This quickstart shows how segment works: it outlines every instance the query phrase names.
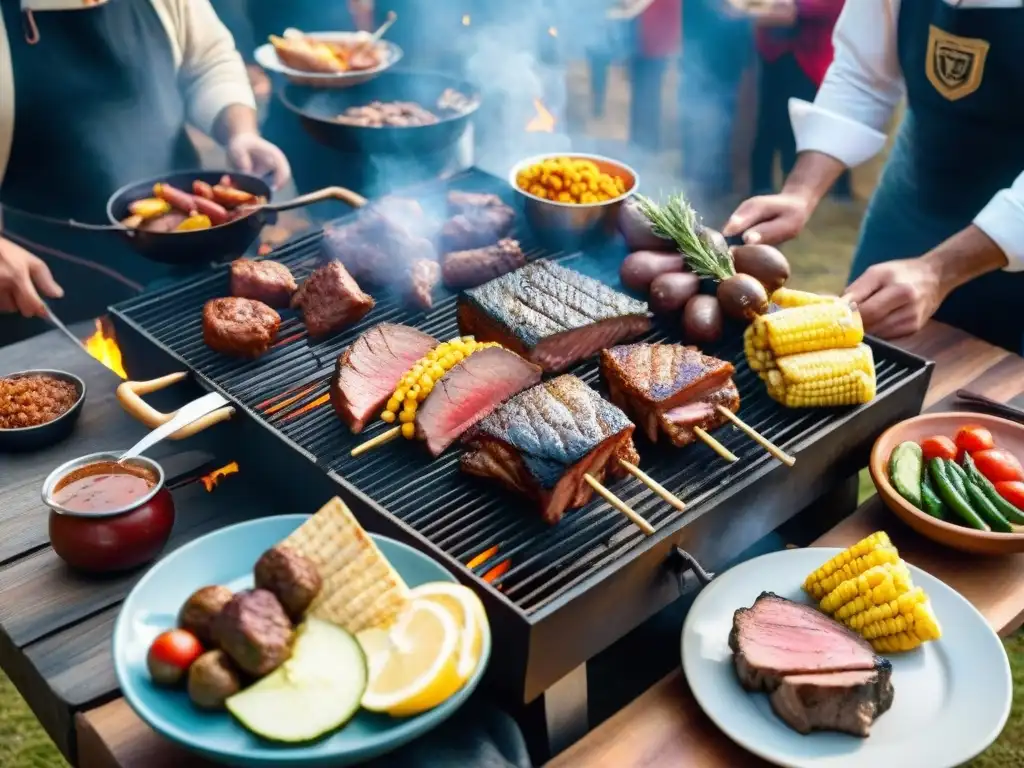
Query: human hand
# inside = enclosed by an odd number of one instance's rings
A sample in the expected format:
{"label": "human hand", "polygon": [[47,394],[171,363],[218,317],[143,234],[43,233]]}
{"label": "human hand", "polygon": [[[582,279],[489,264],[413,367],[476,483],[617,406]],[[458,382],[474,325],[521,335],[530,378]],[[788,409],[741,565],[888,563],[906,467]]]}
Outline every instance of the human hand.
{"label": "human hand", "polygon": [[47,311],[39,292],[51,298],[61,298],[64,294],[63,289],[57,284],[45,262],[13,242],[0,238],[0,312],[8,313],[19,312],[26,317],[46,317]]}
{"label": "human hand", "polygon": [[266,73],[260,66],[253,64],[249,64],[246,68],[248,77],[255,96],[258,101],[268,99],[272,94],[272,85],[270,80]]}
{"label": "human hand", "polygon": [[290,165],[283,152],[276,146],[255,133],[249,132],[242,132],[231,137],[226,145],[228,159],[233,168],[241,172],[260,176],[273,173],[273,187],[277,189],[283,186],[291,177]]}
{"label": "human hand", "polygon": [[813,211],[813,207],[804,196],[784,192],[779,194],[753,197],[743,202],[730,217],[722,231],[724,237],[731,237],[742,234],[744,243],[777,245],[795,237],[801,232]]}
{"label": "human hand", "polygon": [[856,302],[866,331],[882,338],[891,339],[909,335],[921,329],[936,311],[948,292],[943,288],[938,270],[932,262],[920,257],[882,263],[871,266],[847,288],[844,298]]}

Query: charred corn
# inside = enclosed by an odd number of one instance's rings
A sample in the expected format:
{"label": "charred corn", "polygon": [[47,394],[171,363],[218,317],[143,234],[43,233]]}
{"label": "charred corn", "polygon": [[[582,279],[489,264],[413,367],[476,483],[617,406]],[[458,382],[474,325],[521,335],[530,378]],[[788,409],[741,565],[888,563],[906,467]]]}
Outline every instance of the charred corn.
{"label": "charred corn", "polygon": [[861,344],[853,348],[823,350],[792,355],[776,359],[777,368],[761,374],[766,383],[769,396],[786,407],[825,407],[862,404],[871,401],[876,393],[876,377],[871,349],[867,345]]}
{"label": "charred corn", "polygon": [[807,352],[855,347],[863,341],[864,333],[860,315],[844,301],[830,301],[803,305],[756,317],[749,328],[748,359],[751,368],[756,371],[764,371],[774,369],[779,358]]}
{"label": "charred corn", "polygon": [[415,435],[414,421],[419,404],[429,395],[437,381],[462,360],[479,350],[499,345],[494,342],[478,342],[471,336],[465,336],[440,344],[417,362],[403,375],[397,388],[387,402],[380,419],[388,423],[400,422],[401,426],[401,434],[408,439],[412,439]]}
{"label": "charred corn", "polygon": [[782,287],[776,290],[771,297],[771,302],[775,304],[782,309],[792,308],[838,301],[838,297],[824,295]]}
{"label": "charred corn", "polygon": [[858,576],[842,582],[820,601],[819,607],[821,611],[840,621],[843,621],[874,606],[889,602],[910,591],[913,587],[909,571],[902,562],[874,566]]}
{"label": "charred corn", "polygon": [[856,577],[873,567],[887,563],[892,564],[899,562],[899,554],[884,532],[876,532],[834,557],[806,579],[803,588],[813,598],[820,601],[844,581]]}

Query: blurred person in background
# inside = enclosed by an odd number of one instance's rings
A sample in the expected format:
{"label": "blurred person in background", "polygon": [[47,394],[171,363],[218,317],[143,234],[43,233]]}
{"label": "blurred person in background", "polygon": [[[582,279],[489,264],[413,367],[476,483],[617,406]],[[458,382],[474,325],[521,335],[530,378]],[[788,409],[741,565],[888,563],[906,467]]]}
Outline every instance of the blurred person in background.
{"label": "blurred person in background", "polygon": [[1024,69],[1019,62],[1024,30],[1024,3],[1017,0],[853,0],[846,4],[835,29],[835,59],[813,104],[794,100],[790,107],[800,155],[780,194],[750,198],[737,209],[725,227],[726,235],[742,235],[747,242],[781,243],[798,235],[825,192],[840,174],[877,154],[886,143],[885,129],[904,94],[908,104],[894,146],[864,220],[846,295],[858,303],[867,331],[887,339],[916,332],[933,316],[1007,349],[1021,352],[1024,317],[1018,310],[1024,291],[1024,137]]}
{"label": "blurred person in background", "polygon": [[55,300],[54,311],[67,323],[102,315],[108,305],[133,295],[152,282],[175,274],[174,269],[144,260],[115,234],[77,229],[35,217],[103,223],[107,199],[123,185],[170,171],[200,167],[198,154],[186,131],[186,120],[223,144],[233,167],[245,172],[271,175],[278,186],[289,178],[289,164],[280,150],[259,135],[252,91],[230,34],[206,0],[94,0],[84,8],[82,0],[0,0],[0,199],[4,238],[0,240],[0,314],[0,346],[47,330],[42,295]]}
{"label": "blurred person in background", "polygon": [[[756,27],[755,41],[759,59],[758,88],[758,114],[755,140],[751,157],[751,182],[753,195],[769,194],[775,190],[774,171],[776,152],[780,155],[783,177],[791,171],[796,161],[796,144],[788,112],[788,102],[791,97],[812,102],[833,58],[832,34],[845,0],[775,0],[771,4],[754,6],[750,16]],[[841,196],[850,196],[848,171],[837,181],[834,191]]]}

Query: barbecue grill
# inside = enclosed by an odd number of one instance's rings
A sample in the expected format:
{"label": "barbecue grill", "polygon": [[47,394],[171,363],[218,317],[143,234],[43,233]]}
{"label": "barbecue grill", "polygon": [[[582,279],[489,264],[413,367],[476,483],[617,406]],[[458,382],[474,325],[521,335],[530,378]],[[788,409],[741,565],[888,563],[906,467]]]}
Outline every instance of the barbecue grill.
{"label": "barbecue grill", "polygon": [[[377,307],[357,325],[319,343],[310,343],[298,318],[284,318],[276,347],[257,361],[232,361],[211,351],[203,344],[200,319],[203,302],[228,293],[228,270],[220,268],[203,277],[128,301],[111,309],[127,369],[134,379],[188,369],[202,388],[221,392],[237,407],[237,416],[220,429],[242,448],[235,457],[244,471],[291,495],[295,509],[313,510],[330,495],[341,494],[368,529],[397,537],[431,554],[477,591],[486,604],[494,627],[495,651],[490,671],[492,688],[520,705],[533,700],[681,594],[690,563],[682,549],[709,570],[720,566],[864,466],[873,440],[886,426],[921,411],[932,364],[873,339],[879,394],[867,407],[822,410],[787,410],[774,403],[744,360],[739,334],[705,351],[734,362],[743,420],[799,459],[788,469],[730,425],[714,433],[740,459],[728,465],[700,443],[681,449],[648,445],[636,431],[643,470],[687,502],[687,510],[679,513],[632,477],[616,482],[611,489],[656,527],[656,535],[648,538],[600,499],[570,513],[554,528],[543,523],[527,501],[493,483],[464,475],[458,468],[458,448],[433,461],[421,446],[400,440],[353,459],[349,450],[389,426],[379,421],[357,436],[336,419],[326,393],[337,355],[363,331],[381,321],[410,324],[443,340],[457,335],[456,294],[439,289],[433,310],[420,313],[377,291]],[[546,257],[617,286],[623,246],[617,242],[589,254],[543,251],[520,224],[516,236],[529,259]],[[428,209],[443,206],[447,189],[497,193],[514,205],[507,184],[476,169],[410,192]],[[271,255],[303,279],[320,260],[321,232],[291,240]],[[599,388],[598,364],[592,359],[570,371]],[[675,327],[655,327],[646,340],[675,339]]]}

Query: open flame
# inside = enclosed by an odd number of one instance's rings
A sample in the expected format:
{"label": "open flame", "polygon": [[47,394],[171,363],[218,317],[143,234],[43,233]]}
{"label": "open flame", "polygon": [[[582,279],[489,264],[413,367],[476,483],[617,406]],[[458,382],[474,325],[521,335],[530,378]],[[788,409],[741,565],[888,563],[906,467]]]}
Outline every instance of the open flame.
{"label": "open flame", "polygon": [[462,25],[465,26],[469,26],[471,23],[471,18],[469,14],[466,14],[462,16]]}
{"label": "open flame", "polygon": [[105,325],[100,318],[96,318],[95,323],[96,331],[83,342],[85,347],[89,354],[123,379],[128,378],[123,366],[121,351],[112,332],[107,332]]}
{"label": "open flame", "polygon": [[528,132],[538,132],[553,133],[555,128],[556,122],[555,118],[539,98],[535,98],[533,102],[536,114],[527,124],[525,130]]}
{"label": "open flame", "polygon": [[202,477],[200,479],[207,492],[212,492],[215,488],[221,478],[239,472],[239,467],[237,462],[232,462],[222,467],[221,467]]}
{"label": "open flame", "polygon": [[[483,574],[482,579],[490,583],[493,582],[509,570],[511,566],[511,561],[506,559]],[[486,562],[497,554],[499,550],[498,546],[494,545],[471,559],[467,564],[467,568],[472,569]],[[499,585],[498,589],[502,589]]]}

